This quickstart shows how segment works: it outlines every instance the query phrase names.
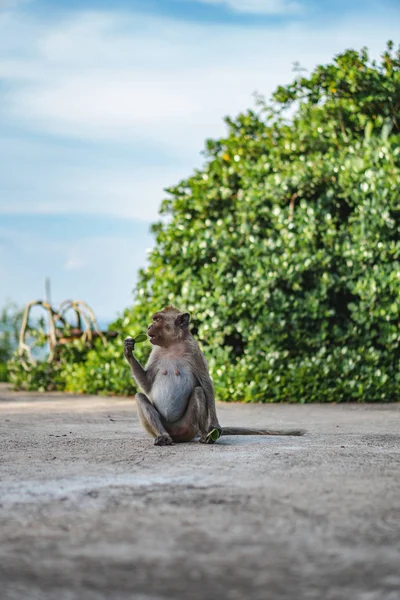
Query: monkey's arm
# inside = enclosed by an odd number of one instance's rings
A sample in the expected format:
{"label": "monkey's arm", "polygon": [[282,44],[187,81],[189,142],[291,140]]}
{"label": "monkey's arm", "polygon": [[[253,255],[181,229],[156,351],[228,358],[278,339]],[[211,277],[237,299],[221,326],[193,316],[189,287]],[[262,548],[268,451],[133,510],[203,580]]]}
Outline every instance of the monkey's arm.
{"label": "monkey's arm", "polygon": [[216,412],[214,389],[212,381],[208,371],[208,366],[205,357],[201,354],[199,362],[200,366],[197,373],[197,377],[199,384],[203,390],[205,398],[208,417],[208,430],[216,429],[221,430]]}
{"label": "monkey's arm", "polygon": [[138,386],[142,389],[145,394],[149,394],[150,392],[152,383],[148,374],[139,362],[133,355],[134,346],[135,344],[133,338],[129,337],[124,340],[124,355],[131,368],[132,374]]}

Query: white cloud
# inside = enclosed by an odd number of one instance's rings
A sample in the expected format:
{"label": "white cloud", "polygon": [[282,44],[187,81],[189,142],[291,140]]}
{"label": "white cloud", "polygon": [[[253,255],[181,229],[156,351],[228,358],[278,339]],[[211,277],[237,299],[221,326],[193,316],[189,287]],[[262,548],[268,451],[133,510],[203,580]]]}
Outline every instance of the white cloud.
{"label": "white cloud", "polygon": [[[141,15],[110,13],[77,13],[57,22],[35,21],[12,12],[0,19],[0,74],[4,82],[0,115],[9,124],[16,124],[20,129],[78,143],[91,141],[90,150],[77,161],[74,146],[56,161],[52,157],[52,146],[47,141],[22,157],[24,141],[16,140],[11,168],[4,167],[3,179],[9,181],[0,197],[0,212],[77,213],[104,213],[150,220],[157,218],[157,209],[164,195],[163,188],[176,182],[201,163],[199,153],[206,137],[219,137],[225,130],[223,115],[234,115],[252,105],[252,94],[256,89],[268,97],[275,87],[293,79],[292,65],[295,60],[310,69],[345,48],[368,45],[374,55],[378,55],[388,38],[397,38],[399,30],[398,21],[384,16],[372,20],[368,15],[358,14],[356,19],[338,23],[331,21],[317,27],[314,23],[281,23],[268,27],[249,28],[216,24],[207,26]],[[119,156],[107,167],[95,161],[96,147],[105,149],[110,143]],[[10,161],[10,143],[0,143],[3,165]]]}
{"label": "white cloud", "polygon": [[243,13],[266,15],[284,15],[295,14],[301,11],[301,5],[297,2],[289,0],[196,0],[199,2],[210,4],[223,5],[236,12]]}
{"label": "white cloud", "polygon": [[[359,47],[367,44],[381,51],[388,36],[400,30],[398,25],[373,23],[361,16],[357,16],[357,24],[326,24],[324,28],[298,24],[281,24],[275,27],[250,29],[223,25],[203,26],[134,15],[91,13],[76,15],[58,25],[38,26],[37,37],[31,34],[25,57],[13,57],[13,53],[7,52],[8,58],[0,60],[0,74],[9,84],[2,110],[5,117],[17,121],[32,130],[81,139],[125,139],[137,144],[147,139],[182,155],[192,148],[202,149],[204,137],[219,135],[223,131],[222,117],[247,108],[252,102],[251,94],[257,89],[268,96],[277,85],[292,79],[292,63],[297,60],[310,69],[318,62],[329,60],[333,54],[348,46]],[[19,24],[11,16],[3,34],[3,47],[7,51],[7,38],[11,46],[15,38],[20,39]]]}

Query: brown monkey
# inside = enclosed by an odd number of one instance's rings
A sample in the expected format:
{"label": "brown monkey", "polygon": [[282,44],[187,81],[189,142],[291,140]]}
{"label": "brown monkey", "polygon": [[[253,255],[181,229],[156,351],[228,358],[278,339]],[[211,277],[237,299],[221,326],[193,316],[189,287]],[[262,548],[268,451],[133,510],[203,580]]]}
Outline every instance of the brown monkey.
{"label": "brown monkey", "polygon": [[143,426],[154,439],[155,445],[169,445],[175,442],[187,442],[200,435],[200,443],[214,443],[210,434],[214,429],[221,435],[301,435],[305,432],[299,430],[287,431],[276,431],[239,428],[221,428],[216,413],[213,385],[209,374],[206,360],[189,330],[190,315],[171,306],[167,307],[153,315],[153,322],[149,327],[147,332],[154,347],[144,370],[133,354],[134,340],[130,337],[126,338],[124,345],[124,356],[130,365],[134,379],[143,392],[136,395],[138,413]]}

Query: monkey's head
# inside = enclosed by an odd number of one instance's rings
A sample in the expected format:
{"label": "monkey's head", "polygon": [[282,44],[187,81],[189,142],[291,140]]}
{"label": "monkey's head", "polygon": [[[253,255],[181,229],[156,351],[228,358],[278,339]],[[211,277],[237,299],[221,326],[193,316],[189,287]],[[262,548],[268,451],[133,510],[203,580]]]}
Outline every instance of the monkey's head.
{"label": "monkey's head", "polygon": [[190,317],[189,313],[181,312],[173,306],[166,306],[163,310],[159,311],[152,316],[152,322],[147,331],[151,344],[160,346],[167,347],[181,340],[185,339],[189,332]]}

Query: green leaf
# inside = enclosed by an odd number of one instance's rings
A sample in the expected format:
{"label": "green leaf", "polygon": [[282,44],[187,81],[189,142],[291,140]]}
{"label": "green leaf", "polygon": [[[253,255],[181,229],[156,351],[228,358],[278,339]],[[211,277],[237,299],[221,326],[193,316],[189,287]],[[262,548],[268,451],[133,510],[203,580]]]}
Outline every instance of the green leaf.
{"label": "green leaf", "polygon": [[140,343],[146,341],[147,341],[148,337],[147,334],[143,333],[139,333],[134,339],[135,344],[136,343]]}
{"label": "green leaf", "polygon": [[207,435],[207,437],[210,437],[213,441],[217,441],[220,437],[221,434],[220,433],[218,429],[212,429]]}

